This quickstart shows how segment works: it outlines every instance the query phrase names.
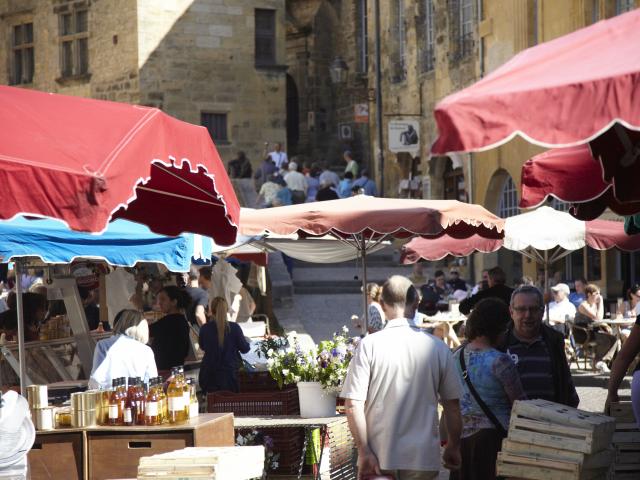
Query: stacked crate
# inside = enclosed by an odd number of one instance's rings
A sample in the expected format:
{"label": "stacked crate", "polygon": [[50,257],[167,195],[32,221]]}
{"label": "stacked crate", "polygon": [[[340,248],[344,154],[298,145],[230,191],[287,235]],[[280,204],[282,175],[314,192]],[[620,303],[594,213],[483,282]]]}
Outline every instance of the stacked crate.
{"label": "stacked crate", "polygon": [[192,447],[147,457],[141,457],[139,462],[137,480],[152,479],[182,480],[197,479],[220,480],[248,480],[262,477],[264,465],[264,446],[249,446],[247,447]]}
{"label": "stacked crate", "polygon": [[613,458],[613,451],[610,446],[615,427],[614,419],[602,414],[587,412],[548,401],[539,400],[516,401],[513,406],[507,439],[503,441],[502,451],[498,454],[497,469],[498,475],[510,478],[541,480],[579,480],[602,479],[606,477]]}
{"label": "stacked crate", "polygon": [[616,428],[613,438],[614,459],[610,474],[611,479],[621,480],[640,479],[640,429],[638,429],[632,409],[630,401],[612,403],[610,407],[609,414],[616,420]]}

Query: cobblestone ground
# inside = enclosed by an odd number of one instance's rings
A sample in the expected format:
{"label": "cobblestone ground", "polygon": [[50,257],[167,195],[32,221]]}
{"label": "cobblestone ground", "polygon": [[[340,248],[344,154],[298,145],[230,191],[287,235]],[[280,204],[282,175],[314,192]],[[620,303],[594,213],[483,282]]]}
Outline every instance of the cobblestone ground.
{"label": "cobblestone ground", "polygon": [[[316,342],[329,337],[336,331],[344,325],[350,328],[350,318],[352,314],[359,314],[362,310],[362,296],[353,294],[332,294],[330,295],[295,295],[292,302],[276,307],[275,312],[281,325],[288,331],[294,330],[299,334],[308,334]],[[580,400],[579,408],[594,412],[603,410],[606,397],[606,386],[607,376],[578,371],[574,363],[572,369]],[[620,390],[621,397],[630,395],[627,381],[625,383],[626,388]],[[448,472],[442,471],[439,480],[448,479]]]}

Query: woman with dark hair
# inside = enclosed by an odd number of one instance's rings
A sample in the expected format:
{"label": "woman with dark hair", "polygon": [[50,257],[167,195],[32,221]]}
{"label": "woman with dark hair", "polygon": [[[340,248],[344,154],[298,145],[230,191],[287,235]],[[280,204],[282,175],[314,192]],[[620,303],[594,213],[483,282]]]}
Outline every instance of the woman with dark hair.
{"label": "woman with dark hair", "polygon": [[509,423],[512,402],[526,397],[515,365],[508,354],[498,351],[496,347],[503,341],[510,318],[509,308],[501,299],[487,298],[477,303],[466,322],[467,343],[454,354],[454,360],[460,375],[464,390],[460,403],[463,420],[463,430],[461,444],[462,463],[460,471],[450,477],[462,480],[485,480],[497,478],[495,468],[497,455]]}
{"label": "woman with dark hair", "polygon": [[610,372],[608,364],[613,358],[619,347],[619,342],[616,336],[612,334],[611,327],[605,324],[599,324],[596,323],[604,319],[604,301],[600,293],[599,287],[594,284],[588,284],[585,288],[586,299],[579,305],[573,322],[578,326],[587,327],[587,333],[581,332],[577,329],[574,329],[574,337],[577,342],[584,343],[586,334],[596,342],[596,349],[594,361],[594,367],[602,372],[606,373]]}
{"label": "woman with dark hair", "polygon": [[183,365],[189,351],[190,340],[188,323],[185,313],[191,302],[191,298],[185,289],[174,286],[166,286],[160,290],[157,296],[157,303],[160,310],[164,315],[161,319],[149,326],[151,341],[151,347],[154,353],[158,370],[168,370],[175,366]]}
{"label": "woman with dark hair", "polygon": [[217,297],[212,300],[210,307],[212,315],[210,320],[200,328],[199,341],[200,348],[205,352],[199,374],[199,381],[201,389],[205,392],[224,391],[239,392],[237,374],[240,364],[240,353],[247,353],[250,347],[239,325],[234,322],[228,322],[228,306],[225,298]]}
{"label": "woman with dark hair", "polygon": [[[47,312],[47,300],[45,296],[31,292],[27,292],[22,294],[24,320],[24,337],[25,341],[35,341],[39,339],[39,328],[44,319]],[[17,319],[17,306],[15,292],[7,297],[7,302],[9,309],[0,314],[0,333],[5,333],[7,340],[17,339],[17,330],[18,326]]]}

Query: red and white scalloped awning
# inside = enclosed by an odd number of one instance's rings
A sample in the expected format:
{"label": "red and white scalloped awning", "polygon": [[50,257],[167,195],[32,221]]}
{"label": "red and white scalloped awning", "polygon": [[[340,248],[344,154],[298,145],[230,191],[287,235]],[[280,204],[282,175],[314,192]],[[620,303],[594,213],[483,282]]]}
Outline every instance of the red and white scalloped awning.
{"label": "red and white scalloped awning", "polygon": [[464,203],[452,200],[429,200],[381,198],[361,195],[343,199],[286,206],[259,210],[241,209],[240,233],[244,235],[259,235],[273,233],[280,235],[320,236],[329,235],[340,238],[347,238],[357,234],[369,240],[384,238],[406,238],[414,236],[439,236],[444,235],[456,238],[465,238],[475,234],[488,238],[501,238],[504,221],[479,205]]}
{"label": "red and white scalloped awning", "polygon": [[414,263],[419,260],[439,260],[447,255],[466,256],[475,252],[489,253],[503,247],[510,250],[524,252],[530,249],[541,251],[555,250],[548,258],[552,261],[562,257],[564,252],[577,250],[587,245],[598,250],[604,250],[615,248],[625,251],[640,251],[640,235],[632,236],[625,235],[623,222],[602,220],[582,221],[576,219],[564,212],[557,211],[549,207],[542,207],[534,211],[507,218],[505,222],[503,239],[489,239],[473,236],[467,239],[452,239],[444,236],[435,239],[423,238],[414,238],[403,247],[401,262],[406,263]]}
{"label": "red and white scalloped awning", "polygon": [[575,147],[560,149],[553,149],[533,157],[523,165],[521,177],[522,192],[520,204],[521,208],[530,208],[542,205],[551,195],[564,202],[575,204],[571,214],[582,220],[592,220],[600,216],[607,207],[619,215],[630,215],[640,211],[640,189],[636,187],[640,172],[640,160],[623,167],[619,162],[615,168],[612,164],[616,162],[605,162],[600,155],[600,161],[595,160],[587,144]]}
{"label": "red and white scalloped awning", "polygon": [[640,55],[637,50],[640,43],[640,9],[636,9],[525,50],[475,84],[443,99],[434,109],[439,135],[431,150],[435,154],[489,150],[519,135],[531,143],[550,148],[573,146],[589,142],[608,130],[616,122],[632,130],[640,131]]}
{"label": "red and white scalloped awning", "polygon": [[0,183],[3,187],[3,199],[0,203],[0,218],[9,219],[17,215],[29,215],[55,218],[65,221],[72,230],[102,232],[113,217],[123,218],[148,225],[156,234],[175,235],[185,231],[211,236],[220,245],[230,245],[235,241],[239,214],[239,204],[218,153],[206,129],[180,121],[154,108],[46,93],[25,89],[0,86],[0,103],[3,112],[0,133]]}

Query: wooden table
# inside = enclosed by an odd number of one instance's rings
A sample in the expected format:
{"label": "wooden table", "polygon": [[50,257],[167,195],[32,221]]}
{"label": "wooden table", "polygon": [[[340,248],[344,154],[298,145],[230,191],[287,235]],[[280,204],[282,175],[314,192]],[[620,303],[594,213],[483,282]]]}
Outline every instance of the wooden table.
{"label": "wooden table", "polygon": [[82,428],[69,428],[37,432],[35,443],[28,455],[31,479],[93,479],[136,478],[139,457],[172,451],[193,446],[234,446],[233,414],[227,413],[219,414],[202,414],[182,424],[166,424],[159,426],[140,426],[120,427],[102,426]]}

